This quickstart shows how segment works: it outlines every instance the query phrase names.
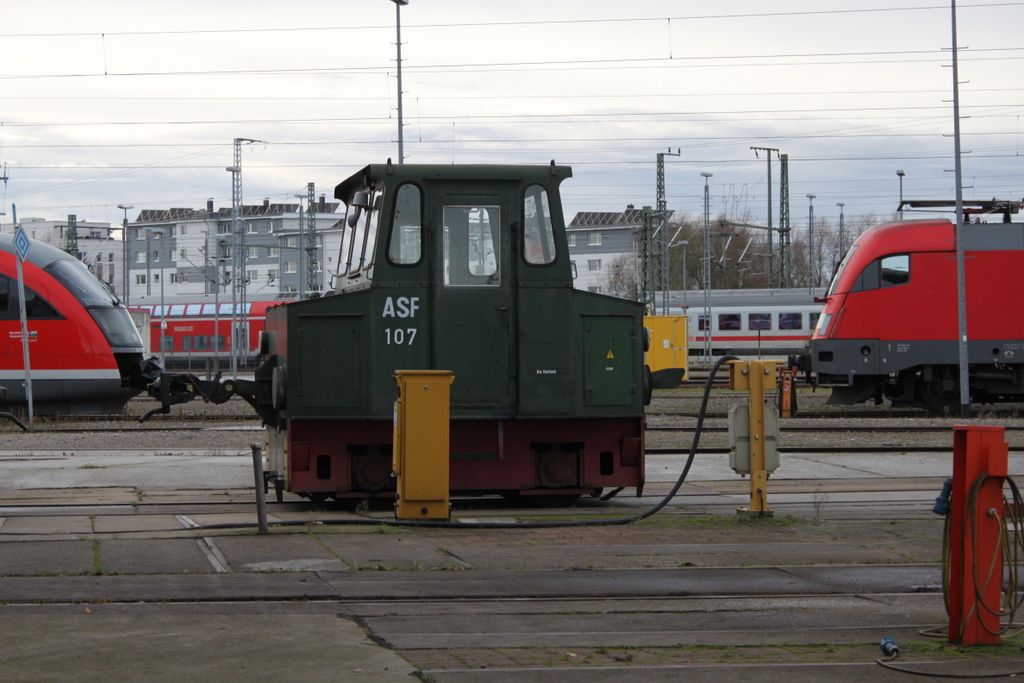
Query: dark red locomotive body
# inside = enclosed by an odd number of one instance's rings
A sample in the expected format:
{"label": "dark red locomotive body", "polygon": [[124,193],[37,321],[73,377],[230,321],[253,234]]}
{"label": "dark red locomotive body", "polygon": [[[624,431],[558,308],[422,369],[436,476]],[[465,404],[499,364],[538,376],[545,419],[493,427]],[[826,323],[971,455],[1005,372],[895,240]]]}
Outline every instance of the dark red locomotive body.
{"label": "dark red locomotive body", "polygon": [[[809,363],[817,385],[834,389],[829,403],[852,404],[872,399],[878,402],[888,398],[895,405],[915,405],[935,410],[947,410],[960,403],[956,247],[955,225],[946,220],[925,220],[883,224],[864,232],[847,253],[826,295],[824,308],[811,342]],[[1024,224],[968,224],[964,229],[967,330],[971,402],[980,403],[1024,400],[1024,300],[1019,269],[1024,257]]]}

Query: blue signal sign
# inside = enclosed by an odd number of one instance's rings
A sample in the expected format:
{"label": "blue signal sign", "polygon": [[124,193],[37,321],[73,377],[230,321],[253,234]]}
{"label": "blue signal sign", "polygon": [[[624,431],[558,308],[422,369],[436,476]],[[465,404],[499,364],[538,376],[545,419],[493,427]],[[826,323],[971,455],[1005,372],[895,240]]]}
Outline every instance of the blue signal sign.
{"label": "blue signal sign", "polygon": [[22,226],[19,226],[16,231],[14,243],[18,257],[23,261],[26,259],[31,246],[31,242]]}

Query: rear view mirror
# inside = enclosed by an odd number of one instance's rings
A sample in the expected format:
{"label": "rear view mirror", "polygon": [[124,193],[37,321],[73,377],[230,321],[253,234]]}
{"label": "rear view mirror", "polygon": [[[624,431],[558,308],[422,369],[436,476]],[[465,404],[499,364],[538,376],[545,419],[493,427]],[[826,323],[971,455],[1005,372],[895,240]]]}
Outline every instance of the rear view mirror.
{"label": "rear view mirror", "polygon": [[362,210],[369,208],[369,197],[364,191],[356,191],[349,205],[349,212],[347,220],[348,226],[354,228],[358,223],[361,216]]}

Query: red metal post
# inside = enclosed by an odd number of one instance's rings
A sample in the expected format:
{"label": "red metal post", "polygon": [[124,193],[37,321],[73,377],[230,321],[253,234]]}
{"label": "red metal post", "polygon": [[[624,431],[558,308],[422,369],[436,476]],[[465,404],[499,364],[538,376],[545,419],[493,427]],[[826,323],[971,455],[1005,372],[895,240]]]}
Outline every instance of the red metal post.
{"label": "red metal post", "polygon": [[949,642],[966,646],[999,643],[1000,616],[1003,570],[1001,536],[1004,531],[1003,504],[1003,484],[1008,472],[1008,449],[1002,426],[955,426],[952,503],[950,515],[950,564],[948,594]]}

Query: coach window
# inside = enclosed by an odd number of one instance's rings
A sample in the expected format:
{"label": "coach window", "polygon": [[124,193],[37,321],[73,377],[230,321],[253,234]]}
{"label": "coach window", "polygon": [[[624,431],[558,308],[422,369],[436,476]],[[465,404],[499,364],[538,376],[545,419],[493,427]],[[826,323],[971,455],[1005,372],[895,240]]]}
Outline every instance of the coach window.
{"label": "coach window", "polygon": [[881,287],[889,287],[905,284],[909,281],[910,275],[909,254],[901,254],[882,258],[880,267],[881,275]]}
{"label": "coach window", "polygon": [[182,351],[188,352],[192,350],[192,336],[184,336],[181,338],[182,346]]}
{"label": "coach window", "polygon": [[208,351],[208,337],[204,335],[200,335],[195,337],[195,351]]}
{"label": "coach window", "polygon": [[718,330],[723,331],[732,331],[741,329],[741,314],[719,314],[718,319]]}
{"label": "coach window", "polygon": [[399,187],[396,194],[388,255],[389,261],[396,265],[412,265],[420,262],[422,249],[421,191],[416,185],[408,183]]}
{"label": "coach window", "polygon": [[555,246],[548,195],[545,187],[537,183],[527,188],[524,198],[524,207],[523,254],[527,263],[535,265],[544,265],[552,263],[555,258]]}
{"label": "coach window", "polygon": [[752,313],[748,315],[748,330],[771,330],[771,313]]}
{"label": "coach window", "polygon": [[802,313],[779,313],[779,330],[799,330],[803,329],[803,318]]}
{"label": "coach window", "polygon": [[704,315],[700,315],[698,318],[698,330],[703,331],[707,329],[707,317]]}

